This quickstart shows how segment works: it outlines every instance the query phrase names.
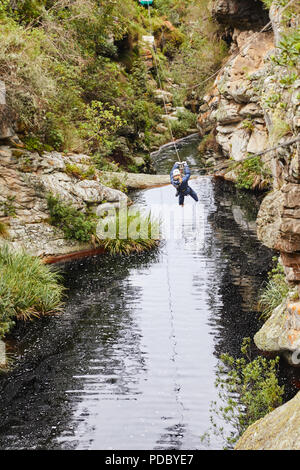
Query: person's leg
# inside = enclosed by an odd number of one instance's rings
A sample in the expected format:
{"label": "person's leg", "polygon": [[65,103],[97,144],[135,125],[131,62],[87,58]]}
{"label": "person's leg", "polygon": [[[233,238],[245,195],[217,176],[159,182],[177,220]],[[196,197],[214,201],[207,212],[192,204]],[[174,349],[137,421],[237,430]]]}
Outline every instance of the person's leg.
{"label": "person's leg", "polygon": [[179,193],[179,205],[183,205],[184,203],[184,195],[181,193]]}
{"label": "person's leg", "polygon": [[189,195],[196,201],[198,201],[198,197],[195,191],[190,187],[189,188]]}

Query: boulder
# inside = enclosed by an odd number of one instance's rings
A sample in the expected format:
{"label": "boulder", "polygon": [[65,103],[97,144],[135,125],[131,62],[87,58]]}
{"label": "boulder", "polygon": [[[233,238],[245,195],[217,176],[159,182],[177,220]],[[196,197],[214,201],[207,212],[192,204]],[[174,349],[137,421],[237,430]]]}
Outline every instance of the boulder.
{"label": "boulder", "polygon": [[[5,203],[10,211],[8,215],[4,205],[0,209],[0,219],[9,224],[9,239],[5,240],[15,249],[23,248],[34,255],[46,256],[67,254],[90,248],[91,244],[65,239],[62,231],[50,225],[46,197],[51,192],[57,196],[66,203],[70,203],[77,208],[84,211],[88,208],[96,209],[104,201],[119,206],[123,201],[126,205],[129,199],[123,192],[106,186],[100,182],[102,178],[102,174],[96,170],[92,179],[80,178],[66,172],[66,164],[72,164],[79,171],[86,171],[92,163],[91,157],[85,155],[77,154],[65,156],[57,152],[49,152],[41,155],[24,150],[18,152],[8,147],[0,147],[0,202]],[[0,242],[5,243],[2,238]]]}
{"label": "boulder", "polygon": [[263,418],[257,421],[248,428],[239,440],[235,448],[237,450],[300,450],[300,390],[295,397],[283,405],[277,408]]}
{"label": "boulder", "polygon": [[293,356],[294,353],[300,352],[300,302],[296,302],[285,300],[282,304],[278,306],[254,337],[254,341],[256,345],[260,350],[275,353],[286,353],[290,363],[296,365],[298,364],[296,356]]}

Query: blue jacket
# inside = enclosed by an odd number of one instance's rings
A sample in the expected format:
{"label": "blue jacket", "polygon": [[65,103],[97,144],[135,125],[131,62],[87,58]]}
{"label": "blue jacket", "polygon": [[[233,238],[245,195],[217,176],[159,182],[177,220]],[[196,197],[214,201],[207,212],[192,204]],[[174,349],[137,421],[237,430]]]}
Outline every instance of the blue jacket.
{"label": "blue jacket", "polygon": [[175,163],[170,173],[171,184],[181,193],[185,195],[189,194],[189,190],[188,181],[191,175],[190,170],[187,164],[184,165],[184,176],[183,176],[181,184],[173,178],[173,173],[174,169],[179,168],[179,167],[178,163]]}

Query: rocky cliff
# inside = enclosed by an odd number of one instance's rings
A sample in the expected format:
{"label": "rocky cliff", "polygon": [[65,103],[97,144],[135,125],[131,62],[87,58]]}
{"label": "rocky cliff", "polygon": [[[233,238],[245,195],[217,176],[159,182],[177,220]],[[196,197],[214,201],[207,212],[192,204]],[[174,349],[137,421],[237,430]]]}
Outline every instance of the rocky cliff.
{"label": "rocky cliff", "polygon": [[[298,357],[300,341],[300,302],[292,302],[300,289],[300,145],[299,137],[300,121],[300,9],[298,3],[278,0],[260,2],[253,0],[214,0],[212,8],[213,16],[226,27],[227,35],[231,41],[230,54],[205,97],[198,118],[198,127],[201,135],[210,142],[214,140],[219,150],[219,155],[215,156],[215,175],[242,184],[248,189],[269,189],[261,205],[257,221],[258,238],[267,246],[278,251],[288,281],[291,285],[291,296],[280,305],[254,338],[256,344],[260,349],[277,353],[283,352],[294,365],[299,363]],[[249,428],[238,444],[237,449],[298,448],[298,442],[293,438],[299,427],[299,393],[296,398]],[[282,427],[288,424],[290,432],[285,431],[282,440]]]}
{"label": "rocky cliff", "polygon": [[[231,36],[231,55],[217,76],[213,86],[205,96],[198,120],[199,131],[204,136],[213,135],[219,147],[222,162],[216,175],[232,181],[240,180],[242,175],[249,187],[267,188],[271,189],[262,202],[257,221],[258,238],[266,245],[280,252],[287,279],[292,285],[300,285],[300,143],[299,139],[300,119],[300,88],[299,25],[300,21],[299,8],[296,1],[289,7],[287,1],[281,2],[274,0],[270,8],[268,17],[262,3],[258,1],[216,0],[213,4],[213,13],[216,19],[226,25]],[[251,180],[247,175],[247,171],[252,171]],[[249,164],[253,163],[251,170]]]}

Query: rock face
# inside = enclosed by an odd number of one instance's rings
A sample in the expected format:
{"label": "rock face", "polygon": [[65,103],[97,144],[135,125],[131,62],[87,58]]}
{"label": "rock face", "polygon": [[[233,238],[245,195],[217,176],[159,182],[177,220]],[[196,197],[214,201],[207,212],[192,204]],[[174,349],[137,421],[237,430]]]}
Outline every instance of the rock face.
{"label": "rock face", "polygon": [[[222,149],[224,155],[237,161],[243,160],[248,154],[263,150],[268,146],[268,137],[266,124],[263,118],[264,112],[259,102],[259,93],[255,85],[258,76],[264,75],[265,69],[264,57],[274,48],[273,33],[258,33],[253,37],[254,31],[241,31],[236,29],[233,36],[234,44],[234,55],[227,65],[217,78],[211,92],[204,97],[206,112],[200,114],[198,120],[198,127],[202,135],[216,128],[216,139]],[[237,50],[241,53],[236,55]]]}
{"label": "rock face", "polygon": [[294,398],[250,426],[239,440],[236,446],[236,450],[300,450],[300,392],[299,392]]}
{"label": "rock face", "polygon": [[0,80],[0,139],[3,139],[14,136],[15,133],[13,129],[11,120],[9,117],[9,112],[6,101],[6,87],[4,82]]}
{"label": "rock face", "polygon": [[45,256],[70,253],[88,248],[90,245],[64,239],[62,232],[48,223],[49,217],[46,199],[48,192],[57,195],[64,203],[70,203],[80,211],[84,211],[88,208],[96,210],[103,200],[117,206],[121,201],[127,201],[127,196],[120,191],[109,188],[100,182],[101,176],[99,172],[95,172],[94,179],[80,179],[68,172],[67,167],[75,167],[83,171],[89,168],[88,163],[89,157],[85,155],[76,155],[64,156],[57,152],[45,153],[41,156],[37,153],[32,153],[19,149],[14,149],[2,146],[0,150],[0,221],[6,223],[9,229],[9,236],[7,240],[0,238],[0,243],[7,242],[17,249],[23,248],[34,255]]}
{"label": "rock face", "polygon": [[[217,77],[211,91],[205,96],[198,120],[198,127],[201,135],[211,134],[215,136],[224,157],[241,163],[249,156],[273,147],[277,147],[260,157],[273,181],[273,191],[266,196],[261,205],[257,220],[257,233],[260,240],[270,248],[278,250],[288,280],[293,287],[290,298],[279,305],[253,339],[260,350],[276,353],[283,353],[292,365],[300,365],[300,303],[292,300],[300,287],[300,141],[284,147],[280,145],[295,139],[299,135],[300,123],[300,98],[299,61],[293,67],[283,60],[279,47],[282,36],[299,28],[299,10],[290,11],[289,18],[285,17],[282,3],[274,0],[269,11],[273,32],[257,32],[268,20],[263,12],[260,17],[258,13],[261,3],[250,0],[214,0],[213,5],[213,14],[217,21],[227,26],[227,31],[232,31],[231,57]],[[297,396],[248,428],[236,446],[236,450],[291,449],[300,449],[300,391]],[[233,181],[237,178],[238,168],[224,165],[217,175]]]}

